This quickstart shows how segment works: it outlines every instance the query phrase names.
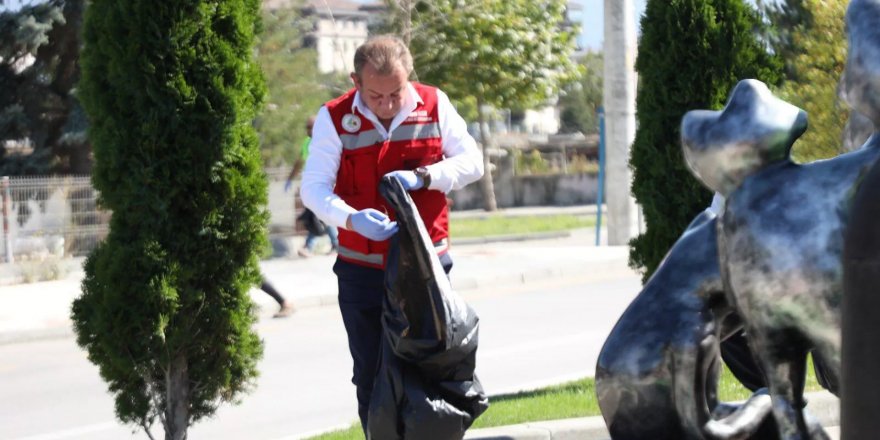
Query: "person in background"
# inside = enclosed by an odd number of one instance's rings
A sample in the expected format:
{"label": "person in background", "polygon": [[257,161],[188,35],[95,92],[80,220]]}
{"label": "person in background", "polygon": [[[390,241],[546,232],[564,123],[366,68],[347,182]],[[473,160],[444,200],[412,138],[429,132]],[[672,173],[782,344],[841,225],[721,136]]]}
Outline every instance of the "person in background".
{"label": "person in background", "polygon": [[289,316],[295,312],[295,308],[292,303],[284,298],[271,283],[266,280],[265,276],[261,276],[261,290],[268,294],[279,304],[280,308],[273,316],[275,318],[281,318]]}
{"label": "person in background", "polygon": [[[334,226],[320,225],[325,227],[317,227],[320,220],[315,217],[312,211],[306,208],[299,218],[307,225],[307,236],[305,241],[304,248],[299,249],[297,252],[299,256],[306,258],[310,257],[313,253],[318,237],[326,233],[330,239],[331,247],[329,254],[335,253],[338,248],[338,231]],[[306,125],[306,135],[301,146],[300,155],[295,162],[285,184],[285,192],[289,191],[295,178],[297,177],[303,166],[308,158],[312,132],[316,117],[312,116],[308,118]],[[316,227],[308,227],[308,223],[313,225]]]}
{"label": "person in background", "polygon": [[304,168],[301,192],[303,203],[328,225],[339,228],[339,244],[337,260],[333,268],[338,280],[338,301],[348,338],[361,423],[366,432],[367,413],[379,356],[382,328],[381,320],[385,258],[388,250],[388,239],[399,229],[393,215],[378,191],[380,180],[385,175],[395,176],[411,194],[447,274],[452,268],[452,259],[448,252],[448,211],[446,193],[478,180],[483,174],[483,158],[464,121],[441,90],[408,80],[413,68],[412,56],[403,42],[397,37],[385,35],[371,38],[358,48],[354,56],[353,89],[324,105],[316,117],[309,156]]}

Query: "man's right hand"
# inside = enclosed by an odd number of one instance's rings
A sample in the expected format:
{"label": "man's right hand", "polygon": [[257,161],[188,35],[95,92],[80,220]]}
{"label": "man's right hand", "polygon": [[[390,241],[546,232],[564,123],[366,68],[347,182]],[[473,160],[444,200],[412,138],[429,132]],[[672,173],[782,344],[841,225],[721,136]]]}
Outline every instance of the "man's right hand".
{"label": "man's right hand", "polygon": [[350,215],[347,221],[347,228],[354,231],[367,238],[374,241],[383,241],[391,237],[399,228],[397,222],[390,221],[389,217],[385,214],[372,208],[367,208]]}
{"label": "man's right hand", "polygon": [[290,188],[291,189],[293,182],[293,180],[292,179],[288,179],[285,183],[284,188],[284,193],[289,192]]}

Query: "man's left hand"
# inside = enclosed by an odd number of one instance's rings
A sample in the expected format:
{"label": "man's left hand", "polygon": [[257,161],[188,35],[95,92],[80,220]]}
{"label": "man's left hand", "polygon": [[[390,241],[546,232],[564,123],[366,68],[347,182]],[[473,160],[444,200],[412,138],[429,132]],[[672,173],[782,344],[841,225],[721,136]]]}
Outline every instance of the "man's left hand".
{"label": "man's left hand", "polygon": [[401,170],[388,173],[384,176],[389,177],[396,177],[402,184],[405,190],[410,191],[421,189],[424,184],[423,179],[412,171],[406,170]]}

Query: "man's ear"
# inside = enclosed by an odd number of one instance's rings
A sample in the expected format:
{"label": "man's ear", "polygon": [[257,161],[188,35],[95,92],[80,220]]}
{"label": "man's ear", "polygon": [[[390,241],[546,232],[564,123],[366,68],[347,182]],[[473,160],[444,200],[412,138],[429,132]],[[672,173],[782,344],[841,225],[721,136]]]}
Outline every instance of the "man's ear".
{"label": "man's ear", "polygon": [[361,85],[358,77],[356,73],[352,72],[350,75],[350,77],[355,88],[359,90],[361,89]]}

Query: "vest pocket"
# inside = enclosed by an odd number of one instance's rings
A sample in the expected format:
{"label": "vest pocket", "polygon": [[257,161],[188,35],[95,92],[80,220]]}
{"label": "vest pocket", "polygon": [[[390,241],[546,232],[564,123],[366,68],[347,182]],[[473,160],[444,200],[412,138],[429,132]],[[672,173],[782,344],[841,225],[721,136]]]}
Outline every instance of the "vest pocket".
{"label": "vest pocket", "polygon": [[442,153],[440,148],[433,146],[425,146],[413,145],[404,148],[401,154],[401,169],[408,170],[413,170],[421,166],[427,166],[439,162],[442,158]]}
{"label": "vest pocket", "polygon": [[377,182],[376,174],[377,166],[376,159],[377,149],[373,148],[363,148],[351,152],[347,152],[341,157],[340,168],[337,183],[339,190],[338,194],[343,195],[373,194],[378,190],[375,188],[370,188],[373,182]]}

